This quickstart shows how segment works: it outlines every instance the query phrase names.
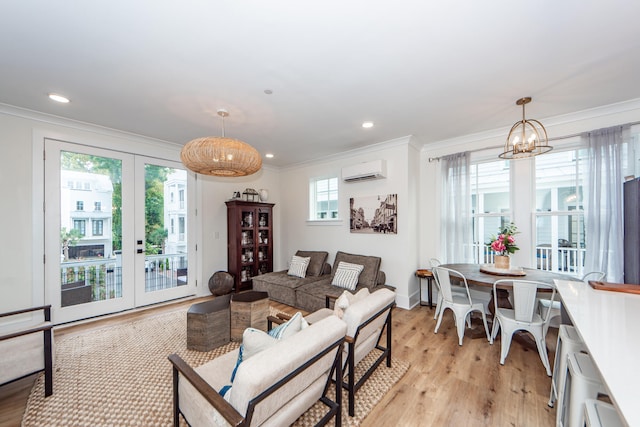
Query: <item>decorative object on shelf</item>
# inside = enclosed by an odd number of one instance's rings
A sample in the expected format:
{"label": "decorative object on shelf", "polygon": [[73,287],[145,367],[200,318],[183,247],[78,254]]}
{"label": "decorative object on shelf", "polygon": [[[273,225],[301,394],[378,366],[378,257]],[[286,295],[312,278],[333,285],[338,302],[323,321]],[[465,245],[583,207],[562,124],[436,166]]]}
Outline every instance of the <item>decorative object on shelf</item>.
{"label": "decorative object on shelf", "polygon": [[509,255],[514,253],[520,249],[516,246],[514,235],[518,233],[517,228],[514,223],[511,223],[499,231],[501,232],[496,236],[492,236],[490,242],[486,244],[489,248],[495,252],[494,261],[495,268],[506,270],[510,270],[510,260]]}
{"label": "decorative object on shelf", "polygon": [[266,189],[260,189],[259,192],[259,197],[261,202],[266,202],[268,199],[268,190]]}
{"label": "decorative object on shelf", "polygon": [[235,191],[234,193],[233,191],[233,195],[231,200],[237,200],[241,199],[241,193],[239,191]]}
{"label": "decorative object on shelf", "polygon": [[261,157],[257,150],[250,145],[242,141],[225,137],[224,120],[229,114],[226,110],[221,109],[216,112],[222,118],[222,137],[203,137],[189,141],[182,149],[180,154],[181,160],[185,167],[197,173],[207,175],[227,177],[234,177],[250,175],[260,170],[262,163]]}
{"label": "decorative object on shelf", "polygon": [[259,196],[258,192],[254,189],[250,188],[248,188],[243,192],[244,200],[246,201],[253,202],[257,202],[259,197]]}
{"label": "decorative object on shelf", "polygon": [[522,120],[515,123],[508,134],[503,153],[498,156],[503,159],[517,159],[531,157],[546,153],[554,148],[548,145],[548,139],[545,127],[539,121],[532,119],[527,120],[525,117],[525,105],[532,101],[532,97],[524,97],[516,101],[516,105],[522,105]]}

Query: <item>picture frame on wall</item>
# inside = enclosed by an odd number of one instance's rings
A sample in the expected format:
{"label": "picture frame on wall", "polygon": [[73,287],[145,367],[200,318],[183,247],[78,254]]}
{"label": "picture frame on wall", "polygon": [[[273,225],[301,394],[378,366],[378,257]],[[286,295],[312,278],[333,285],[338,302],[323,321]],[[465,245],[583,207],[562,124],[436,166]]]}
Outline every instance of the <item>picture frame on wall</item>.
{"label": "picture frame on wall", "polygon": [[354,197],[350,198],[350,232],[362,234],[397,234],[397,194],[358,197]]}

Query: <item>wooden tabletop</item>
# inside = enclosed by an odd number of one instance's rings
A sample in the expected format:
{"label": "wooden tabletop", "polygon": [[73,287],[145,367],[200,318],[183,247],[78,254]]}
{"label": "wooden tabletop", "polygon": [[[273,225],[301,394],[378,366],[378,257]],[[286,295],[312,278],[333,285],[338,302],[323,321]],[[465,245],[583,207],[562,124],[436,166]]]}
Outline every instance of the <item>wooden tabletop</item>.
{"label": "wooden tabletop", "polygon": [[528,280],[537,281],[554,285],[554,279],[561,280],[579,280],[572,276],[535,269],[524,268],[525,276],[512,276],[496,275],[485,273],[480,271],[480,264],[462,263],[444,264],[440,266],[458,271],[464,275],[469,284],[488,287],[492,287],[494,282],[501,279]]}

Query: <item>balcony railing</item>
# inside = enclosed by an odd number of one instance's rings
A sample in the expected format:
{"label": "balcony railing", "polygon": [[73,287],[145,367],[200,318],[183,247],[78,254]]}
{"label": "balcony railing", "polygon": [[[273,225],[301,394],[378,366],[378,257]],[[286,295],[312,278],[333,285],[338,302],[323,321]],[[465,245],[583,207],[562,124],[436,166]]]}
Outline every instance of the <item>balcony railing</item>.
{"label": "balcony railing", "polygon": [[[536,269],[553,272],[566,273],[580,277],[584,274],[585,248],[561,247],[554,248],[550,246],[543,245],[536,247]],[[485,244],[473,244],[474,262],[481,264],[490,264],[494,263],[495,252],[489,249]]]}
{"label": "balcony railing", "polygon": [[[61,287],[63,294],[63,306],[89,302],[100,301],[122,297],[122,268],[120,258],[111,258],[61,262],[60,266],[61,276]],[[176,287],[187,284],[187,254],[175,254],[147,255],[145,261],[145,291],[149,292]]]}

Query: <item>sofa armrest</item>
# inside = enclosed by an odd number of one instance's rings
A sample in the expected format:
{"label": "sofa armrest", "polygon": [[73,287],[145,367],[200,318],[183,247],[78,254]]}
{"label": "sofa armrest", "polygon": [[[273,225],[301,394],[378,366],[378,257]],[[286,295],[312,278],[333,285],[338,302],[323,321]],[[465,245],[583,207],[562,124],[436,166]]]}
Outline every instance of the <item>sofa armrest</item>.
{"label": "sofa armrest", "polygon": [[173,388],[174,422],[175,426],[179,425],[179,418],[178,378],[180,373],[186,379],[231,426],[235,426],[239,425],[244,421],[244,417],[214,389],[190,366],[178,355],[174,353],[167,357],[173,365]]}

